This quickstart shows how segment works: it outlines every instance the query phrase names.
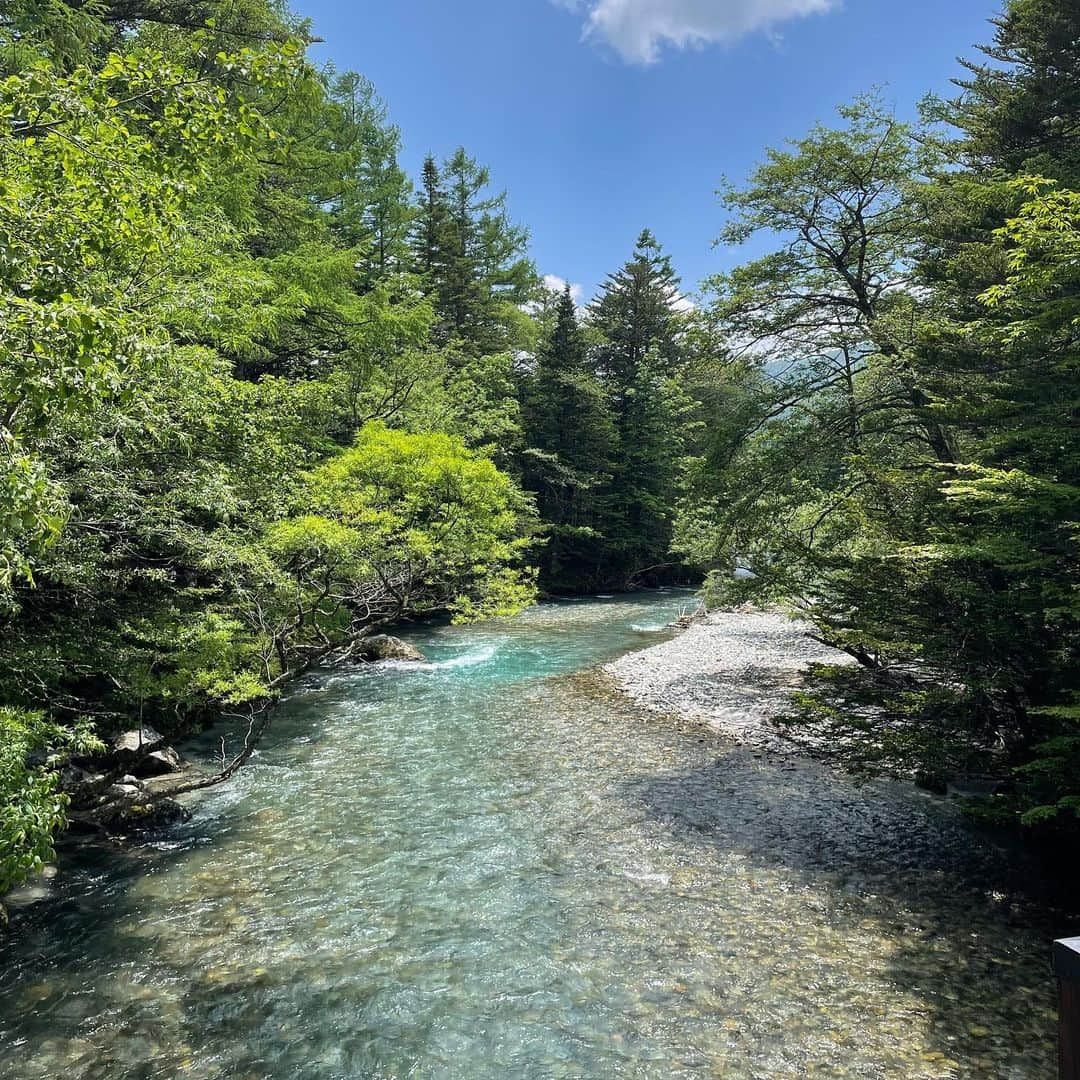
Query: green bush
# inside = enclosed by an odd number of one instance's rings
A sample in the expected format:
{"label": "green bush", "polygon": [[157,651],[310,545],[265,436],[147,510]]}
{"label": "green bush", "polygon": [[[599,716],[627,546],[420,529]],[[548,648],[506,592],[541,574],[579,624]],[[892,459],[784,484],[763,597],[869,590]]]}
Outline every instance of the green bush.
{"label": "green bush", "polygon": [[0,896],[21,883],[53,856],[52,837],[65,823],[66,796],[59,791],[54,758],[47,756],[48,750],[64,746],[91,750],[93,741],[82,729],[62,729],[50,723],[39,713],[0,707]]}

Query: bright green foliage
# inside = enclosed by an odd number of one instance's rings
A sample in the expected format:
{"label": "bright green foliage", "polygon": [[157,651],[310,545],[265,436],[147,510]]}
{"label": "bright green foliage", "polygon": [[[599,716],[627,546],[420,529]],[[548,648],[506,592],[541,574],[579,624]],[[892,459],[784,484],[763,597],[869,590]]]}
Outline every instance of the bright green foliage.
{"label": "bright green foliage", "polygon": [[528,542],[522,531],[528,507],[515,485],[488,460],[467,449],[462,440],[443,434],[412,435],[373,421],[361,430],[354,444],[314,471],[298,494],[301,516],[271,525],[266,538],[267,547],[309,591],[315,590],[333,620],[341,600],[363,619],[387,621],[405,614],[449,610],[472,619],[512,613],[532,600],[531,574],[520,568]]}
{"label": "bright green foliage", "polygon": [[0,707],[0,895],[21,882],[52,856],[52,835],[64,823],[65,798],[58,792],[56,773],[33,769],[26,761],[30,752],[41,748],[48,737],[41,714],[24,713]]}
{"label": "bright green foliage", "polygon": [[[42,714],[0,707],[0,896],[23,881],[53,856],[52,839],[55,830],[64,824],[67,799],[58,789],[56,772],[45,755],[46,748],[61,745],[67,750],[85,753],[101,747],[83,726],[75,730],[62,730],[47,722]],[[35,755],[40,759],[36,765],[31,759]]]}
{"label": "bright green foliage", "polygon": [[[0,487],[0,600],[15,575],[29,573],[28,554],[56,534],[62,516],[31,446],[67,414],[91,406],[120,389],[122,377],[160,345],[147,305],[160,293],[162,277],[175,271],[175,251],[189,232],[187,217],[200,182],[225,155],[240,155],[264,129],[257,113],[247,104],[235,102],[197,71],[206,41],[196,34],[189,56],[177,59],[143,48],[106,56],[101,64],[58,74],[45,59],[0,82],[0,118],[11,133],[0,142],[0,286],[4,295],[0,337],[0,453],[6,463]],[[242,52],[218,55],[216,61],[254,83],[280,80],[279,54]]]}
{"label": "bright green foliage", "polygon": [[1056,334],[1074,327],[1080,319],[1080,300],[1076,297],[1080,280],[1080,192],[1059,189],[1058,183],[1037,176],[1020,176],[1010,185],[1024,194],[1025,201],[1016,214],[998,230],[997,235],[1007,246],[1008,273],[1005,281],[988,288],[981,298],[990,309],[1009,316],[1013,339],[1041,334]]}

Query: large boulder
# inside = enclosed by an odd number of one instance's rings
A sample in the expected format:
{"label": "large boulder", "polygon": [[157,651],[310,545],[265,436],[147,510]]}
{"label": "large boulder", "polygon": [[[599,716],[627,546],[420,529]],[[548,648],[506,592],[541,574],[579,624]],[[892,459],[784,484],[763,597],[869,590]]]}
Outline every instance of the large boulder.
{"label": "large boulder", "polygon": [[131,768],[133,775],[139,778],[148,778],[175,774],[184,770],[184,762],[176,750],[168,745],[150,752],[144,757],[132,763]]}
{"label": "large boulder", "polygon": [[398,638],[384,634],[370,636],[362,642],[359,649],[359,655],[361,659],[370,662],[389,661],[423,662],[426,658],[420,651],[410,644]]}
{"label": "large boulder", "polygon": [[127,834],[167,827],[190,820],[190,812],[174,800],[164,799],[148,802],[120,798],[102,807],[95,813],[94,818],[106,833]]}
{"label": "large boulder", "polygon": [[88,815],[93,822],[108,833],[128,833],[167,826],[190,820],[190,813],[176,801],[166,798],[154,798],[143,784],[132,776],[126,776],[108,788],[101,804],[91,810]]}
{"label": "large boulder", "polygon": [[145,725],[122,733],[113,741],[111,749],[113,755],[118,761],[127,762],[141,758],[156,750],[161,749],[165,743],[165,737],[149,726]]}
{"label": "large boulder", "polygon": [[63,789],[70,797],[75,806],[87,805],[93,802],[109,784],[109,776],[103,772],[93,772],[69,762],[60,772],[60,782]]}

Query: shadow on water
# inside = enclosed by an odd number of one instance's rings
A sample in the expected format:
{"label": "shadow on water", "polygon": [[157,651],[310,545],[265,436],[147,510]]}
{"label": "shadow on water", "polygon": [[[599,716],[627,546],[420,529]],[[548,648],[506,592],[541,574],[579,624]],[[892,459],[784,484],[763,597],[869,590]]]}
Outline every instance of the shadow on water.
{"label": "shadow on water", "polygon": [[[1056,892],[1036,857],[966,823],[953,806],[898,782],[859,784],[819,763],[785,755],[719,744],[710,762],[683,770],[631,777],[622,786],[622,795],[685,847],[749,878],[760,875],[759,921],[772,938],[762,959],[781,979],[816,968],[824,972],[831,940],[858,951],[853,966],[893,988],[900,1013],[918,1019],[922,1031],[919,1057],[942,1076],[1031,1077],[1052,1075],[1056,1034],[1055,994],[1048,961],[1049,942],[1068,925],[1064,913],[1051,905]],[[822,978],[804,988],[811,1011],[845,1013],[852,986]],[[774,921],[768,911],[774,898],[766,887],[776,871],[806,893],[799,920],[792,922],[789,904]],[[858,1017],[871,1028],[890,1015],[887,1003]],[[686,738],[715,746],[713,736],[690,732]]]}

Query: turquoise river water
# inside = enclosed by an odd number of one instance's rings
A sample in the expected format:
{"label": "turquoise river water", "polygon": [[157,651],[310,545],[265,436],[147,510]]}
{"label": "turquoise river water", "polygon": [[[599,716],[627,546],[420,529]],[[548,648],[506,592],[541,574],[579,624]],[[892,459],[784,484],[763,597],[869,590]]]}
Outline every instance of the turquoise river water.
{"label": "turquoise river water", "polygon": [[191,822],[134,849],[70,854],[48,898],[21,911],[0,957],[0,1076],[14,1078],[528,1078],[687,1077],[1044,1078],[1053,1075],[1055,1023],[1044,919],[1001,875],[998,849],[962,824],[946,804],[898,784],[862,788],[810,761],[754,753],[628,705],[588,669],[653,640],[686,597],[675,593],[546,605],[513,620],[476,626],[420,628],[409,633],[431,662],[325,671],[298,686],[279,713],[261,752],[233,782],[200,797]]}

